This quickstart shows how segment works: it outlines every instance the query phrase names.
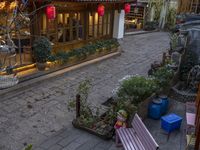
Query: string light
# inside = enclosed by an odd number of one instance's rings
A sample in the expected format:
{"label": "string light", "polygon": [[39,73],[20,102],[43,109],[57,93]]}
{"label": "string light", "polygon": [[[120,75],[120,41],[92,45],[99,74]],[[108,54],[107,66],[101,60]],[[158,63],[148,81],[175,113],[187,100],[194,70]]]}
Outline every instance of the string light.
{"label": "string light", "polygon": [[16,8],[17,4],[17,1],[12,2],[10,4],[9,9],[12,10],[15,8]]}
{"label": "string light", "polygon": [[0,2],[0,10],[3,10],[5,8],[6,4],[6,2]]}

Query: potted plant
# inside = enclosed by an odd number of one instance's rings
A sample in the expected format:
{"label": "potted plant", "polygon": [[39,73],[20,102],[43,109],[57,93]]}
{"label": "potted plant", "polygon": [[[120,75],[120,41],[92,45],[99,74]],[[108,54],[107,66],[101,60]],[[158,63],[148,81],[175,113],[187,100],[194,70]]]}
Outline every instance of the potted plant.
{"label": "potted plant", "polygon": [[33,55],[36,62],[36,67],[37,65],[38,70],[45,70],[46,66],[46,63],[47,61],[51,55],[51,49],[52,49],[50,41],[45,37],[40,37],[34,41],[33,46]]}
{"label": "potted plant", "polygon": [[159,89],[158,85],[155,81],[154,79],[146,77],[140,76],[133,76],[129,78],[122,81],[122,82],[117,93],[118,97],[125,100],[130,100],[135,106],[139,106],[137,105],[142,102],[147,98],[149,97],[155,92]]}

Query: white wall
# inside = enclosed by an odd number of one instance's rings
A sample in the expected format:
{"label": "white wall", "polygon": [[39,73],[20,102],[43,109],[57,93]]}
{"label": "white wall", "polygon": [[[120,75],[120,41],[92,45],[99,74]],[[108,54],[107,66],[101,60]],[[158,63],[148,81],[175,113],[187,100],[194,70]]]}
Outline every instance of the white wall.
{"label": "white wall", "polygon": [[113,34],[113,38],[119,39],[123,38],[124,34],[124,26],[125,14],[124,10],[121,10],[120,14],[117,9],[116,11],[115,9],[114,18],[114,23]]}

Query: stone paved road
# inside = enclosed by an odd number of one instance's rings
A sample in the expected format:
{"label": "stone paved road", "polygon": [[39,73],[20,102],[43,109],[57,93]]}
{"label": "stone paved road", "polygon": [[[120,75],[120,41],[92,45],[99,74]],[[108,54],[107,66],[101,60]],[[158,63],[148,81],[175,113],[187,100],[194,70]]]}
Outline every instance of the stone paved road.
{"label": "stone paved road", "polygon": [[112,150],[116,149],[112,141],[103,141],[96,137],[79,130],[72,128],[71,122],[74,116],[72,113],[67,111],[67,101],[74,98],[76,89],[80,81],[90,77],[93,85],[89,99],[94,104],[99,105],[112,95],[111,90],[116,87],[119,79],[128,74],[139,74],[146,75],[151,63],[156,60],[161,60],[162,56],[162,52],[168,48],[169,44],[168,34],[163,32],[152,33],[125,37],[121,43],[124,51],[121,56],[109,59],[99,63],[95,64],[70,72],[66,73],[59,77],[46,81],[40,83],[35,86],[31,86],[18,93],[13,93],[8,97],[0,97],[0,150],[22,150],[26,143],[32,143],[34,147],[39,146],[36,150],[61,150],[59,149],[68,150],[87,150],[91,149],[98,150]]}

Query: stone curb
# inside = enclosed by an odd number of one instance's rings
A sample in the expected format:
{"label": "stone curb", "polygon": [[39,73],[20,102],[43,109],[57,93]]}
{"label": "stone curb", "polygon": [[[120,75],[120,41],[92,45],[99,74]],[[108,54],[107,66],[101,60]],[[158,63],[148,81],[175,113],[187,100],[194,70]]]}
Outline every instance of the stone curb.
{"label": "stone curb", "polygon": [[154,31],[150,31],[138,32],[128,32],[123,35],[127,36],[136,35],[145,34],[157,32],[159,32],[159,30],[152,30]]}
{"label": "stone curb", "polygon": [[[15,97],[13,96],[20,94],[18,93],[23,93],[23,89],[25,89],[29,86],[31,85],[32,86],[38,83],[39,82],[46,80],[63,75],[64,73],[72,71],[89,65],[100,62],[107,59],[121,55],[121,50],[118,51],[104,56],[102,56],[102,57],[87,61],[80,64],[79,64],[69,67],[53,72],[36,78],[28,80],[24,82],[22,82],[18,84],[17,85],[7,89],[1,90],[0,91],[0,98],[1,102],[6,96],[7,100],[9,97]],[[14,94],[12,93],[11,95],[11,92],[14,92]]]}

